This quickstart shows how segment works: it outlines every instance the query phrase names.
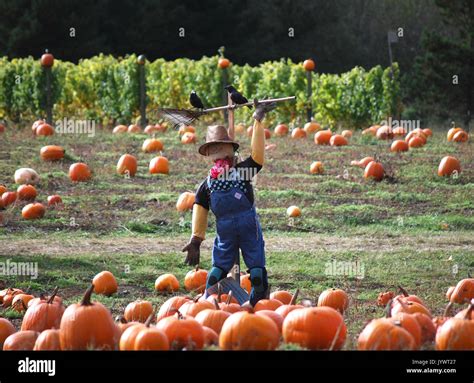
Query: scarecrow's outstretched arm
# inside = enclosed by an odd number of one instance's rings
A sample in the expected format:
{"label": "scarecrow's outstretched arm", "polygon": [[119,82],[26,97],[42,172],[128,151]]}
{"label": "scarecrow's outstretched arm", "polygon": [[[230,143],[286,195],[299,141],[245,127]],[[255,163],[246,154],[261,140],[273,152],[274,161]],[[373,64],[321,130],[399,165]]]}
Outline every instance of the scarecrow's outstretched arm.
{"label": "scarecrow's outstretched arm", "polygon": [[254,123],[251,144],[251,155],[253,160],[260,165],[263,165],[264,161],[265,143],[264,131],[264,127],[262,123],[255,119]]}
{"label": "scarecrow's outstretched arm", "polygon": [[199,238],[204,241],[205,235],[208,223],[208,210],[199,204],[195,203],[193,206],[192,221],[192,235]]}

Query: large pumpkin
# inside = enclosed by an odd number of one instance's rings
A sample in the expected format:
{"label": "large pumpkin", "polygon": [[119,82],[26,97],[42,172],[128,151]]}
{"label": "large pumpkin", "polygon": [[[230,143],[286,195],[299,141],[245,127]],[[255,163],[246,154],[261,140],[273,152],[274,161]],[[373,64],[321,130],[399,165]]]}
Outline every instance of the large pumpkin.
{"label": "large pumpkin", "polygon": [[31,330],[41,332],[48,329],[58,329],[65,311],[64,305],[54,300],[58,289],[56,289],[47,301],[41,301],[36,304],[32,304],[27,310],[23,318],[21,329],[22,331]]}
{"label": "large pumpkin", "polygon": [[7,207],[12,204],[15,203],[18,197],[17,192],[7,192],[9,191],[5,192],[1,195],[1,203],[0,201],[1,206],[6,208]]}
{"label": "large pumpkin", "polygon": [[42,332],[41,333],[36,340],[33,350],[38,351],[56,351],[61,350],[60,341],[59,330],[55,329],[49,329]]}
{"label": "large pumpkin", "polygon": [[158,312],[156,317],[156,321],[158,322],[164,318],[170,316],[174,315],[180,308],[185,303],[189,301],[190,301],[190,297],[176,296],[171,298],[170,298],[166,301],[163,303]]}
{"label": "large pumpkin", "polygon": [[149,317],[153,312],[153,308],[151,302],[144,300],[138,300],[128,304],[125,309],[124,315],[125,319],[129,322],[136,321],[144,323]]}
{"label": "large pumpkin", "polygon": [[278,328],[272,319],[262,315],[258,315],[242,311],[233,314],[227,319],[222,327],[219,339],[219,348],[226,350],[273,350],[278,346],[280,335]]}
{"label": "large pumpkin", "polygon": [[189,210],[192,210],[195,200],[195,194],[191,192],[183,192],[179,197],[177,201],[176,206],[177,211],[182,212]]}
{"label": "large pumpkin", "polygon": [[209,301],[207,300],[198,300],[199,296],[193,300],[189,300],[184,303],[183,303],[181,307],[179,307],[179,310],[183,316],[188,317],[195,317],[202,311],[208,309],[215,309],[215,305]]}
{"label": "large pumpkin", "polygon": [[3,349],[3,345],[5,340],[6,339],[11,335],[16,332],[16,330],[12,323],[7,319],[3,318],[0,318],[0,349]]}
{"label": "large pumpkin", "polygon": [[315,161],[311,163],[310,168],[310,173],[313,174],[323,174],[324,172],[324,167],[321,161]]}
{"label": "large pumpkin", "polygon": [[467,142],[469,138],[469,136],[467,132],[463,131],[458,131],[453,137],[452,141],[455,142]]}
{"label": "large pumpkin", "polygon": [[178,316],[171,316],[164,318],[157,323],[156,328],[164,332],[169,340],[170,348],[176,350],[186,349],[187,350],[199,350],[203,348],[204,344],[204,331],[202,326],[196,319],[183,317],[178,310]]}
{"label": "large pumpkin", "polygon": [[303,128],[307,134],[307,135],[315,133],[321,129],[321,125],[315,122],[307,122],[304,126],[304,128]]}
{"label": "large pumpkin", "polygon": [[436,350],[474,350],[474,322],[472,319],[471,314],[474,309],[474,302],[470,304],[468,309],[465,314],[464,318],[449,318],[438,330],[436,336]]}
{"label": "large pumpkin", "polygon": [[26,201],[33,200],[36,198],[37,194],[36,188],[32,185],[20,185],[17,190],[17,193],[18,199]]}
{"label": "large pumpkin", "polygon": [[[421,327],[418,321],[413,314],[406,313],[402,312],[398,312],[396,316],[392,318],[394,320],[394,324],[400,326],[409,332],[412,336],[415,342],[415,348],[417,349],[421,346],[422,342],[422,332]],[[420,315],[425,315],[424,313]]]}
{"label": "large pumpkin", "polygon": [[91,172],[87,164],[83,163],[75,163],[70,166],[69,171],[69,177],[72,181],[77,182],[83,182],[89,180],[91,177]]}
{"label": "large pumpkin", "polygon": [[374,161],[370,162],[369,162],[364,171],[364,178],[369,179],[375,180],[376,181],[380,181],[383,179],[384,175],[384,169],[382,164],[378,162]]}
{"label": "large pumpkin", "polygon": [[271,310],[261,310],[254,313],[257,315],[264,316],[269,318],[276,324],[279,331],[281,334],[282,330],[283,322],[284,318],[279,314],[275,311]]}
{"label": "large pumpkin", "polygon": [[342,316],[339,312],[330,307],[311,307],[292,311],[284,319],[282,332],[285,343],[293,343],[309,349],[340,349],[344,344],[346,337],[347,329]]}
{"label": "large pumpkin", "polygon": [[198,264],[195,269],[188,272],[185,277],[184,282],[185,289],[189,291],[195,291],[201,293],[203,293],[205,289],[208,272],[205,270],[199,268]]}
{"label": "large pumpkin", "polygon": [[409,150],[409,145],[406,141],[402,140],[395,140],[391,145],[391,146],[390,150],[393,152],[404,152]]}
{"label": "large pumpkin", "polygon": [[447,139],[448,141],[452,141],[454,137],[455,134],[461,131],[463,131],[463,129],[459,127],[454,127],[450,129],[449,130],[447,134]]}
{"label": "large pumpkin", "polygon": [[274,299],[278,300],[283,304],[290,304],[291,301],[294,295],[289,292],[284,290],[277,290],[279,291],[275,291],[270,294],[270,299]]}
{"label": "large pumpkin", "polygon": [[474,278],[467,278],[458,282],[458,283],[452,292],[450,296],[450,301],[454,303],[463,304],[471,301],[474,297]]}
{"label": "large pumpkin", "polygon": [[37,136],[49,136],[54,134],[54,128],[50,125],[46,123],[43,123],[36,128],[36,132],[35,130]]}
{"label": "large pumpkin", "polygon": [[143,350],[152,351],[167,351],[170,347],[168,338],[165,333],[157,328],[146,327],[139,331],[135,339],[134,346],[134,350],[139,351],[145,351]]}
{"label": "large pumpkin", "polygon": [[107,271],[102,271],[94,277],[92,282],[94,286],[94,293],[109,296],[117,292],[118,286],[117,282],[114,276],[111,272]]}
{"label": "large pumpkin", "polygon": [[21,331],[14,333],[6,338],[3,344],[3,351],[29,351],[33,350],[36,341],[40,333],[35,331],[29,330]]}
{"label": "large pumpkin", "polygon": [[181,143],[184,144],[194,144],[196,141],[196,137],[195,133],[189,132],[185,132],[181,137]]}
{"label": "large pumpkin", "polygon": [[323,130],[325,131],[320,131],[315,134],[314,138],[314,142],[318,145],[328,145],[330,142],[332,136],[332,132],[329,130]]}
{"label": "large pumpkin", "polygon": [[142,151],[146,153],[158,152],[163,150],[163,145],[161,141],[157,139],[154,138],[150,138],[145,140],[142,146]]}
{"label": "large pumpkin", "polygon": [[441,161],[438,168],[438,175],[441,176],[447,176],[449,177],[454,174],[458,174],[461,172],[461,168],[460,163],[458,159],[452,156],[445,156]]}
{"label": "large pumpkin", "polygon": [[195,317],[196,321],[197,321],[203,326],[208,327],[212,329],[218,334],[220,334],[222,327],[225,322],[231,315],[230,313],[225,311],[221,310],[216,300],[214,300],[215,305],[215,309],[206,309],[198,313]]}
{"label": "large pumpkin", "polygon": [[302,139],[306,138],[307,135],[303,128],[296,127],[298,128],[294,128],[291,133],[291,138],[294,139]]}
{"label": "large pumpkin", "polygon": [[28,220],[33,219],[38,219],[43,217],[45,213],[46,210],[43,204],[39,203],[30,203],[23,207],[22,212],[22,216],[23,218]]}
{"label": "large pumpkin", "polygon": [[59,160],[64,158],[65,151],[61,146],[53,145],[49,145],[41,148],[40,152],[40,156],[42,160],[47,161],[52,161]]}
{"label": "large pumpkin", "polygon": [[414,350],[416,346],[413,336],[405,329],[398,325],[394,324],[393,320],[386,318],[372,320],[364,329],[360,334],[358,340],[358,350]]}
{"label": "large pumpkin", "polygon": [[149,166],[149,170],[150,174],[169,174],[169,163],[167,158],[162,156],[160,156],[153,158],[150,162]]}
{"label": "large pumpkin", "polygon": [[286,124],[280,123],[275,127],[274,132],[275,135],[281,137],[285,136],[288,134],[289,130],[288,126]]}
{"label": "large pumpkin", "polygon": [[117,346],[119,333],[109,310],[99,302],[91,302],[91,297],[95,285],[91,285],[87,290],[80,304],[71,304],[65,311],[61,320],[60,327],[60,342],[62,350],[76,350],[101,349],[114,350]]}
{"label": "large pumpkin", "polygon": [[327,306],[339,311],[342,315],[347,308],[349,304],[349,300],[348,296],[344,290],[333,288],[323,291],[318,298],[318,306]]}
{"label": "large pumpkin", "polygon": [[167,273],[158,277],[156,281],[155,282],[155,289],[156,291],[160,291],[173,292],[179,290],[180,285],[178,280],[173,274]]}
{"label": "large pumpkin", "polygon": [[128,154],[123,154],[120,158],[117,164],[116,170],[119,175],[125,175],[133,177],[136,174],[138,165],[136,157],[132,155]]}
{"label": "large pumpkin", "polygon": [[261,299],[255,304],[254,309],[255,312],[262,310],[269,310],[274,311],[279,307],[283,305],[284,304],[280,301],[276,299]]}
{"label": "large pumpkin", "polygon": [[330,137],[330,145],[333,146],[346,146],[348,143],[347,139],[344,136],[336,134]]}
{"label": "large pumpkin", "polygon": [[431,318],[432,316],[429,310],[423,305],[417,302],[409,301],[402,299],[395,299],[393,306],[391,310],[391,316],[394,317],[401,312],[413,314],[418,312],[419,313],[423,313]]}

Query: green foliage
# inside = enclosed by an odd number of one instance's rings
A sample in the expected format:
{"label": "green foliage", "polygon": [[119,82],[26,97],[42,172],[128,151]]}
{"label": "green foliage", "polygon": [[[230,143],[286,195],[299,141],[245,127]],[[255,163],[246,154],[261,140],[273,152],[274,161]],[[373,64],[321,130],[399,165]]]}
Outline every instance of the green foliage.
{"label": "green foliage", "polygon": [[[129,123],[138,116],[139,102],[139,67],[136,62],[137,57],[131,54],[122,59],[103,54],[87,59],[83,59],[77,64],[56,60],[52,71],[54,112],[55,118],[80,118],[94,119],[106,124]],[[313,75],[313,106],[315,119],[332,127],[339,126],[354,128],[367,126],[399,110],[399,66],[394,65],[392,77],[389,68],[384,70],[379,66],[367,71],[360,66],[340,75],[329,74]],[[206,106],[216,106],[222,104],[222,70],[217,67],[217,55],[196,60],[182,58],[171,61],[159,59],[146,65],[148,109],[153,120],[153,112],[159,107],[189,108],[188,96],[192,89],[197,91]],[[300,64],[288,59],[276,61],[269,61],[253,67],[233,65],[228,69],[228,80],[250,99],[254,98],[296,96],[296,102],[282,103],[270,117],[269,123],[282,122],[302,124],[308,100],[306,96],[306,73]],[[15,121],[26,120],[33,121],[42,116],[45,104],[45,74],[38,61],[30,57],[23,59],[12,59],[0,58],[0,118],[7,118]],[[239,109],[236,113],[236,120],[250,123],[251,115],[247,110]]]}

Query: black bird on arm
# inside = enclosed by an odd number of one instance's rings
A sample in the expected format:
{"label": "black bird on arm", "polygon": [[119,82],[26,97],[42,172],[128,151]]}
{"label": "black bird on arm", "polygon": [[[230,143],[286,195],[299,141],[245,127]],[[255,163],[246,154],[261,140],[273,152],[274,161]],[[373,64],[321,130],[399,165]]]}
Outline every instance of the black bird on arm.
{"label": "black bird on arm", "polygon": [[189,100],[189,101],[192,106],[198,109],[204,109],[204,106],[201,99],[200,98],[194,90],[193,89],[190,95]]}
{"label": "black bird on arm", "polygon": [[[230,95],[231,100],[236,104],[243,104],[248,103],[248,99],[238,92],[232,85],[229,85],[225,87],[225,88]],[[253,107],[249,105],[248,108],[250,109]]]}

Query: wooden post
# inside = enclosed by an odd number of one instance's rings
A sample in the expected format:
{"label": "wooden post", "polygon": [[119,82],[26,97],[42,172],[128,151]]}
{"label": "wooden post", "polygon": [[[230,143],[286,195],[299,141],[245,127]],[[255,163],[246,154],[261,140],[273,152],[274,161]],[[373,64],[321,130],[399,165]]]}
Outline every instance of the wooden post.
{"label": "wooden post", "polygon": [[306,72],[307,80],[307,96],[308,100],[307,115],[307,122],[311,122],[312,118],[312,71],[308,71]]}
{"label": "wooden post", "polygon": [[[234,109],[228,109],[227,113],[228,125],[228,132],[229,136],[233,141],[235,138],[234,119]],[[229,106],[231,106],[234,104],[229,94],[228,93],[227,101]]]}
{"label": "wooden post", "polygon": [[51,91],[52,93],[51,84],[51,74],[52,76],[51,70],[52,68],[48,66],[49,67],[43,67],[45,71],[46,81],[46,122],[51,125],[53,124],[52,102],[52,98]]}

